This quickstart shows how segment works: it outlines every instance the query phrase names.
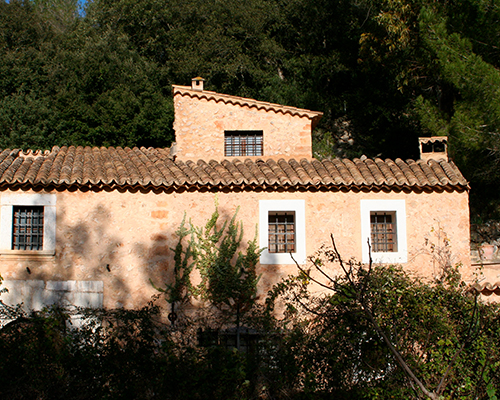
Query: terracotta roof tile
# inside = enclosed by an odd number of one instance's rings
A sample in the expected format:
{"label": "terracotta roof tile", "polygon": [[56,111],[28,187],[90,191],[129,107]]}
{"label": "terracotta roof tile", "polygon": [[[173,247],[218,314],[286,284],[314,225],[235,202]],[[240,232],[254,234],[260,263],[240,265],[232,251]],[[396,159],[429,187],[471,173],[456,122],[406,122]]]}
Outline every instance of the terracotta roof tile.
{"label": "terracotta roof tile", "polygon": [[373,184],[376,185],[380,185],[384,183],[384,176],[382,172],[380,170],[375,162],[371,159],[367,159],[364,163],[367,167],[370,173],[374,180]]}
{"label": "terracotta roof tile", "polygon": [[358,171],[361,176],[361,178],[366,184],[371,185],[375,182],[375,180],[369,169],[367,165],[363,160],[357,158],[353,160],[353,162],[355,167]]}
{"label": "terracotta roof tile", "polygon": [[21,162],[17,170],[11,170],[11,171],[12,179],[11,177],[12,182],[23,182],[23,178],[29,169],[32,163],[32,159],[26,159],[22,162]]}
{"label": "terracotta roof tile", "polygon": [[284,159],[280,159],[278,162],[279,167],[281,168],[285,175],[291,181],[291,185],[294,186],[300,184],[301,181],[299,176],[294,169],[290,166],[289,162],[285,161]]}
{"label": "terracotta roof tile", "polygon": [[318,177],[319,177],[319,184],[324,183],[328,185],[332,184],[334,182],[333,181],[331,177],[325,167],[319,160],[315,159],[311,160],[311,164],[314,168]]}
{"label": "terracotta roof tile", "polygon": [[299,163],[294,159],[290,159],[288,162],[289,164],[293,169],[296,173],[299,178],[301,184],[305,184],[310,183],[310,181],[309,177],[305,171]]}
{"label": "terracotta roof tile", "polygon": [[265,181],[265,177],[261,170],[257,167],[257,162],[262,161],[258,159],[255,162],[249,159],[245,159],[244,164],[247,169],[248,167],[248,169],[255,179],[256,182],[260,185],[262,185]]}
{"label": "terracotta roof tile", "polygon": [[245,178],[235,165],[231,161],[227,160],[223,160],[221,164],[222,164],[224,168],[226,168],[231,175],[232,176],[233,184],[240,185],[244,182]]}
{"label": "terracotta roof tile", "polygon": [[427,180],[423,171],[417,163],[413,160],[408,160],[407,163],[414,177],[416,178],[417,182],[416,184],[419,186],[423,186],[426,184]]}
{"label": "terracotta roof tile", "polygon": [[313,126],[317,123],[324,113],[303,109],[260,101],[253,99],[218,93],[212,91],[202,90],[204,91],[194,90],[188,86],[173,85],[173,94],[176,95],[187,96],[198,99],[211,100],[217,102],[222,102],[226,104],[237,105],[244,107],[254,108],[260,110],[272,111],[276,113],[295,115],[302,117],[309,117],[313,122]]}
{"label": "terracotta roof tile", "polygon": [[267,164],[271,169],[273,173],[276,178],[280,185],[289,185],[287,186],[293,185],[291,181],[283,170],[277,162],[271,159],[267,161]]}
{"label": "terracotta roof tile", "polygon": [[314,167],[311,161],[304,159],[302,159],[300,163],[300,164],[305,171],[309,177],[309,182],[316,186],[320,184],[322,180],[320,176]]}
{"label": "terracotta roof tile", "polygon": [[14,185],[45,187],[51,186],[62,187],[165,187],[211,187],[230,186],[290,187],[360,188],[379,190],[383,188],[426,190],[469,190],[467,182],[453,163],[444,161],[429,161],[365,159],[345,160],[336,159],[321,161],[314,159],[289,160],[237,159],[218,161],[190,160],[183,162],[169,158],[168,150],[149,148],[96,148],[70,147],[54,147],[51,151],[39,152],[25,152],[7,149],[0,152],[0,184],[4,187]]}
{"label": "terracotta roof tile", "polygon": [[[171,184],[174,183],[177,185],[182,185],[186,182],[189,182],[189,176],[183,171],[189,168],[185,163],[180,162],[176,163],[172,159],[167,159],[164,161],[170,173],[167,176],[167,178]],[[196,170],[200,171],[200,175],[205,182],[209,182],[211,177],[204,173],[203,169],[196,165]]]}
{"label": "terracotta roof tile", "polygon": [[244,177],[244,182],[245,184],[249,184],[258,183],[253,176],[250,171],[241,160],[237,159],[233,160],[233,164]]}
{"label": "terracotta roof tile", "polygon": [[257,160],[257,164],[259,168],[262,172],[267,182],[271,185],[275,185],[278,181],[279,180],[277,176],[274,172],[270,165],[262,160]]}
{"label": "terracotta roof tile", "polygon": [[489,295],[493,294],[500,295],[500,282],[490,283],[491,282],[487,282],[483,283],[476,283],[470,287],[470,289],[477,292],[485,295]]}
{"label": "terracotta roof tile", "polygon": [[352,160],[346,159],[342,161],[344,162],[343,163],[349,172],[349,173],[352,177],[355,184],[358,185],[362,183],[363,181],[363,177],[359,170],[356,166]]}
{"label": "terracotta roof tile", "polygon": [[340,174],[341,180],[341,182],[347,185],[351,185],[355,180],[353,176],[351,174],[349,170],[343,161],[339,159],[333,159],[332,162],[333,163]]}
{"label": "terracotta roof tile", "polygon": [[207,183],[213,186],[218,186],[221,182],[221,180],[215,170],[204,160],[198,160],[197,163],[198,165],[202,170],[208,178]]}
{"label": "terracotta roof tile", "polygon": [[42,166],[44,161],[43,157],[36,157],[32,165],[26,175],[25,180],[27,182],[33,183],[36,181],[37,175],[40,170]]}
{"label": "terracotta roof tile", "polygon": [[396,164],[403,174],[407,183],[410,185],[416,185],[418,184],[418,180],[413,174],[411,169],[408,165],[407,163],[400,159],[396,159]]}
{"label": "terracotta roof tile", "polygon": [[433,171],[428,164],[428,163],[422,160],[418,160],[417,163],[418,165],[422,170],[425,176],[425,184],[427,185],[434,186],[439,185],[439,181],[435,175]]}
{"label": "terracotta roof tile", "polygon": [[326,160],[322,162],[322,163],[328,173],[333,181],[333,183],[338,185],[343,184],[344,180],[340,172],[335,165],[331,160]]}
{"label": "terracotta roof tile", "polygon": [[384,182],[391,186],[397,184],[397,181],[391,170],[390,166],[384,161],[377,157],[374,161],[379,169],[383,177]]}
{"label": "terracotta roof tile", "polygon": [[[164,185],[165,180],[168,180],[171,174],[174,173],[175,179],[175,184],[179,185],[183,182],[190,184],[196,184],[200,179],[198,175],[196,174],[195,169],[200,169],[192,161],[186,162],[179,162],[175,163],[170,160],[169,165],[169,170],[166,171],[167,175],[165,179],[160,178],[160,182],[158,186]],[[159,158],[155,166],[162,167],[165,163]],[[168,171],[172,171],[169,174]]]}
{"label": "terracotta roof tile", "polygon": [[386,158],[385,162],[391,170],[392,174],[395,178],[398,185],[408,185],[409,183],[404,174],[398,166],[397,163],[392,160]]}

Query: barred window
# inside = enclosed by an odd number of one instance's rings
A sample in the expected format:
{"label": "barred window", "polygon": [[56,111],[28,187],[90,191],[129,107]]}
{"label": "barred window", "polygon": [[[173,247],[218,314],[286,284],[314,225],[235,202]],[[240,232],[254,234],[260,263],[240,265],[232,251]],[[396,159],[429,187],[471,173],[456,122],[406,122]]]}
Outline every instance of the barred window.
{"label": "barred window", "polygon": [[268,239],[268,253],[294,253],[296,248],[295,212],[291,212],[270,212],[268,216],[268,230],[269,234]]}
{"label": "barred window", "polygon": [[225,131],[225,156],[263,156],[263,131]]}
{"label": "barred window", "polygon": [[397,252],[397,246],[396,223],[395,212],[371,212],[370,215],[371,237],[372,252]]}
{"label": "barred window", "polygon": [[43,238],[44,216],[44,206],[13,206],[13,213],[12,246],[12,250],[43,250]]}

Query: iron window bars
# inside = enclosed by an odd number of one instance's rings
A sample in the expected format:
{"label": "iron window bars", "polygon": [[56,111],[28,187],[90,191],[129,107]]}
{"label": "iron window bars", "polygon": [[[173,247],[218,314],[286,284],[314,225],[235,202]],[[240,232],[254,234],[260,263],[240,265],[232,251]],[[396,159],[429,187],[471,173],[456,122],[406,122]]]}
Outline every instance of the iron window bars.
{"label": "iron window bars", "polygon": [[294,253],[296,248],[295,225],[295,212],[274,212],[268,214],[268,227],[269,231],[268,242],[268,253]]}
{"label": "iron window bars", "polygon": [[225,131],[225,156],[263,156],[263,131]]}
{"label": "iron window bars", "polygon": [[13,206],[13,231],[12,250],[42,250],[43,248],[44,206]]}
{"label": "iron window bars", "polygon": [[396,233],[395,212],[373,212],[370,214],[371,236],[372,252],[397,252],[397,238]]}

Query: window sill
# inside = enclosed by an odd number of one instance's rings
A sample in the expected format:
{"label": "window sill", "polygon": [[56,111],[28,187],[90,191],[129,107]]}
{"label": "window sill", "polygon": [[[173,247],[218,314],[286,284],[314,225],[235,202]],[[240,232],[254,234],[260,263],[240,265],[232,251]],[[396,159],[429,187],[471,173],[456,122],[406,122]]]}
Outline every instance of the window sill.
{"label": "window sill", "polygon": [[40,251],[34,250],[0,250],[0,258],[5,260],[6,259],[22,259],[27,260],[34,259],[32,260],[43,259],[49,259],[55,256],[55,250],[48,250],[50,251],[44,250]]}
{"label": "window sill", "polygon": [[407,262],[407,257],[406,252],[373,252],[371,254],[372,262],[375,264],[401,264]]}

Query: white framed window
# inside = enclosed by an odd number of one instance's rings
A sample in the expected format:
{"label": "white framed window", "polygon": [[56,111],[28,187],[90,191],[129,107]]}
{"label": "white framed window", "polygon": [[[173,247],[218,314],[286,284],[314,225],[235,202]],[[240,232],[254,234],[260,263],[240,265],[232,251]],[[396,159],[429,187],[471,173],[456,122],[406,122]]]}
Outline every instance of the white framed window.
{"label": "white framed window", "polygon": [[406,213],[405,200],[361,200],[360,204],[361,208],[362,262],[368,263],[370,256],[369,241],[371,248],[371,256],[374,263],[407,263]]}
{"label": "white framed window", "polygon": [[306,263],[305,200],[261,200],[259,203],[259,241],[260,247],[266,247],[262,253],[260,259],[260,264],[295,264],[290,254],[301,265]]}
{"label": "white framed window", "polygon": [[32,254],[53,255],[55,251],[56,223],[56,195],[47,193],[35,193],[5,192],[1,194],[0,237],[0,254]]}

